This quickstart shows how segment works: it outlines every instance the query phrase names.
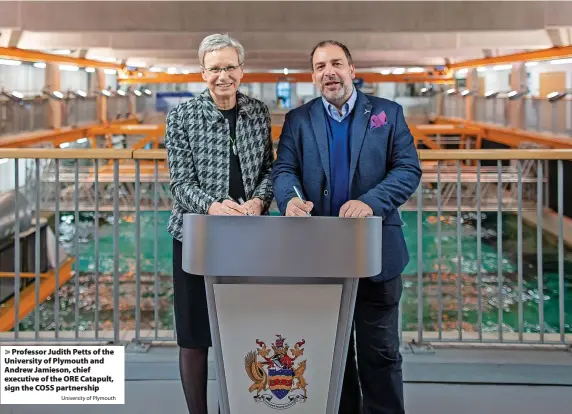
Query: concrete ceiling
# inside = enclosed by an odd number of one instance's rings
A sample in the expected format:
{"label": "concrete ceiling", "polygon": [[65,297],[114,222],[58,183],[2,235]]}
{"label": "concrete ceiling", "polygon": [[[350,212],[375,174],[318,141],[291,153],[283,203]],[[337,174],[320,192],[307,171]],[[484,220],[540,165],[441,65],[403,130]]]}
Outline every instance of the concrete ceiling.
{"label": "concrete ceiling", "polygon": [[213,32],[228,32],[244,44],[247,56],[245,69],[252,70],[308,69],[310,51],[313,45],[322,39],[335,39],[343,42],[351,49],[357,68],[364,69],[404,66],[432,66],[469,59],[572,44],[572,2],[525,2],[385,1],[325,1],[305,2],[255,1],[251,2],[223,1],[200,2],[196,1],[113,1],[17,2],[1,1],[0,6],[0,45],[39,50],[70,49],[73,55],[91,58],[112,58],[129,63],[193,70],[198,67],[197,49],[202,37]]}

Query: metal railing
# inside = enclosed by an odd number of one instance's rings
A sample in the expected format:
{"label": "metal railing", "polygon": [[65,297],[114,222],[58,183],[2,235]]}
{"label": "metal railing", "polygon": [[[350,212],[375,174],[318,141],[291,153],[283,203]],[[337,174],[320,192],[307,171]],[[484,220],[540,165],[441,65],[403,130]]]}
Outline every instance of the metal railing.
{"label": "metal railing", "polygon": [[[175,340],[172,301],[171,239],[166,230],[169,213],[160,209],[161,200],[169,188],[161,186],[166,154],[164,150],[124,150],[0,149],[0,159],[27,159],[34,167],[24,184],[20,178],[24,173],[19,163],[9,162],[0,166],[2,174],[10,174],[16,190],[11,201],[0,206],[19,206],[22,214],[15,214],[16,209],[0,212],[0,222],[11,218],[13,231],[0,245],[6,246],[9,240],[22,240],[13,244],[13,269],[0,262],[0,291],[4,299],[0,311],[0,342],[129,342],[140,344]],[[411,260],[403,273],[404,291],[400,312],[402,341],[541,344],[572,344],[572,258],[569,221],[564,215],[564,170],[572,159],[572,150],[442,150],[436,151],[420,150],[420,159],[433,170],[413,197],[414,210],[402,209],[403,226]],[[57,196],[49,210],[42,207],[44,193],[61,193],[65,182],[70,182],[68,193],[73,203],[66,204]],[[552,209],[545,208],[545,163],[549,164],[554,187]],[[536,174],[528,177],[528,184],[536,189],[534,209],[525,203],[527,165],[534,165]],[[512,168],[510,186],[516,197],[513,212],[505,208],[507,168]],[[463,205],[462,194],[471,176],[474,206]],[[90,211],[79,208],[86,186],[92,189]],[[442,190],[447,182],[454,196],[454,209]],[[496,205],[486,204],[483,195],[486,187],[489,194],[496,194]],[[43,269],[39,254],[48,251],[49,269]],[[29,228],[21,227],[27,217],[32,224]],[[130,208],[119,208],[130,203]]]}
{"label": "metal railing", "polygon": [[[566,136],[572,136],[572,99],[566,99],[552,100],[535,97],[526,96],[516,98],[513,102],[522,106],[513,111],[513,115],[521,114],[522,118],[522,129],[544,133]],[[511,122],[511,101],[506,95],[492,95],[488,96],[473,96],[474,107],[473,112],[473,120],[477,122],[508,126]],[[442,112],[443,116],[463,119],[467,117],[466,108],[466,97],[459,95],[444,95],[443,100],[443,107]]]}

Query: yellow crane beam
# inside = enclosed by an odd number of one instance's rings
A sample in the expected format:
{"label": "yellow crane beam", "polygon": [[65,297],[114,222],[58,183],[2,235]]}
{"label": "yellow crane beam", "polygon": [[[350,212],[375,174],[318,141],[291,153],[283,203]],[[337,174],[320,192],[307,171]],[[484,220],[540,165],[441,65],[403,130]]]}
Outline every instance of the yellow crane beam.
{"label": "yellow crane beam", "polygon": [[123,70],[125,65],[115,63],[105,62],[83,58],[79,58],[70,56],[51,54],[42,52],[9,47],[11,48],[0,47],[0,58],[3,59],[17,60],[29,62],[39,62],[65,64],[75,65],[81,67],[88,67],[108,69]]}
{"label": "yellow crane beam", "polygon": [[[419,83],[442,84],[453,84],[456,80],[444,72],[420,73],[390,74],[386,75],[375,72],[357,72],[356,77],[368,83],[382,83],[386,82],[397,83]],[[181,83],[205,82],[200,73],[177,74],[142,72],[120,74],[118,77],[118,83],[123,84],[140,84]],[[289,82],[293,83],[302,82],[312,82],[311,73],[295,73],[286,75],[271,73],[245,73],[241,81],[243,83],[268,83]]]}
{"label": "yellow crane beam", "polygon": [[469,60],[447,65],[448,69],[455,70],[466,68],[474,68],[479,67],[514,63],[518,62],[537,61],[559,59],[572,57],[572,46],[565,46],[563,47],[556,47],[519,53],[500,56]]}

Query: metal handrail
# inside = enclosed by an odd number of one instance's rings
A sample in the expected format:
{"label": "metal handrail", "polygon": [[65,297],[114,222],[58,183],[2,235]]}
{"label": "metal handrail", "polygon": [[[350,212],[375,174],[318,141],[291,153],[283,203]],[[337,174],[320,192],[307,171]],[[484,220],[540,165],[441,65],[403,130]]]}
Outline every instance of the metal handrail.
{"label": "metal handrail", "polygon": [[[0,158],[17,159],[103,159],[112,160],[116,159],[161,160],[167,160],[167,153],[165,149],[147,150],[141,149],[137,150],[127,149],[69,149],[47,148],[0,148]],[[487,160],[572,160],[572,149],[500,149],[496,150],[417,150],[421,161],[443,161],[447,160],[454,161]]]}

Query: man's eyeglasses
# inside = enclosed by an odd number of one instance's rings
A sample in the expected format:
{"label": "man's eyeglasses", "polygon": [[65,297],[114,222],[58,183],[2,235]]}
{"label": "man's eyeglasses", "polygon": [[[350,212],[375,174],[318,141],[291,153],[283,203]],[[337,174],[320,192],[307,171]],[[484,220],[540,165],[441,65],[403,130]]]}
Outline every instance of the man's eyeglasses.
{"label": "man's eyeglasses", "polygon": [[243,65],[241,64],[237,65],[232,65],[222,68],[212,67],[214,68],[204,68],[207,73],[211,74],[219,74],[223,71],[225,71],[230,74],[234,72],[240,67]]}

